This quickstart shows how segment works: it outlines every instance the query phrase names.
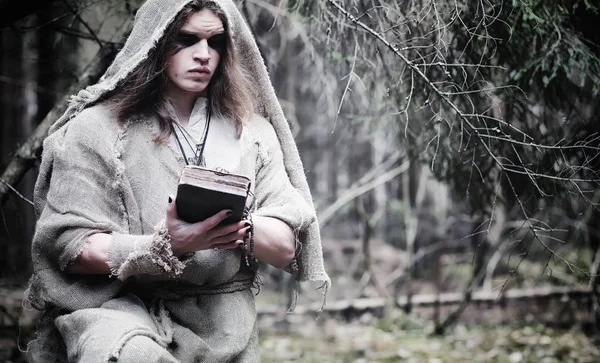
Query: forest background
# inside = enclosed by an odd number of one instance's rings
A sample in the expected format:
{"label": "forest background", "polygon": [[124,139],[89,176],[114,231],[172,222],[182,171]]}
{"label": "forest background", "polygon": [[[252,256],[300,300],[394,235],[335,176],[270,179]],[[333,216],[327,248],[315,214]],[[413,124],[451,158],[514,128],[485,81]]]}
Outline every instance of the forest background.
{"label": "forest background", "polygon": [[[292,288],[288,276],[265,266],[265,284],[257,297],[264,360],[309,362],[384,361],[444,362],[465,361],[595,362],[599,360],[600,188],[600,122],[600,5],[590,0],[515,0],[511,1],[407,0],[236,0],[254,33],[298,145],[318,212],[327,267],[333,281],[326,309],[315,319],[322,292],[303,284],[295,314],[286,314]],[[35,222],[31,202],[42,143],[49,127],[65,109],[68,96],[99,78],[123,42],[140,1],[134,0],[0,0],[0,358],[8,362],[24,361],[22,351],[31,335],[35,313],[20,300],[31,269],[30,244]]]}

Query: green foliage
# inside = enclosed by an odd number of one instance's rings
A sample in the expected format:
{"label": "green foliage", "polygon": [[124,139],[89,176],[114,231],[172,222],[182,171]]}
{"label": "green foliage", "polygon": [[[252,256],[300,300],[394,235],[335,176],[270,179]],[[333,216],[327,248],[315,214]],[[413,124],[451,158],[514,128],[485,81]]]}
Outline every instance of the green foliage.
{"label": "green foliage", "polygon": [[[464,113],[479,115],[462,118],[435,94],[426,95],[424,104],[416,104],[411,119],[428,119],[414,127],[413,136],[408,134],[409,152],[414,159],[430,165],[436,177],[451,184],[457,196],[467,196],[474,210],[484,210],[504,196],[508,205],[527,200],[517,210],[528,211],[527,218],[537,211],[542,199],[547,199],[550,204],[580,194],[580,190],[590,189],[600,166],[595,160],[597,139],[589,138],[589,153],[574,146],[583,144],[582,140],[598,131],[593,125],[598,115],[589,109],[596,104],[600,88],[600,34],[595,30],[600,18],[600,5],[580,0],[528,0],[483,7],[474,1],[460,9],[460,20],[452,23],[449,32],[454,36],[453,51],[443,52],[430,43],[429,48],[443,54],[447,63],[478,64],[482,67],[429,68],[426,75],[442,90],[451,93],[446,99]],[[567,146],[564,150],[538,147],[532,145]],[[587,181],[576,186],[568,182],[569,178]],[[418,84],[417,89],[430,89],[429,84]],[[497,196],[499,183],[504,192]],[[493,89],[503,85],[513,88]],[[535,109],[545,111],[537,115]]]}
{"label": "green foliage", "polygon": [[600,358],[600,352],[591,340],[580,332],[574,331],[552,329],[536,323],[518,323],[511,327],[505,326],[469,326],[459,325],[444,337],[432,337],[427,334],[427,326],[417,318],[400,314],[395,319],[402,321],[408,319],[416,320],[418,326],[410,326],[403,330],[400,325],[393,327],[393,321],[375,321],[370,324],[361,324],[356,322],[328,321],[325,328],[302,334],[291,334],[280,335],[262,330],[261,355],[264,361],[273,362],[353,362],[357,361],[380,362],[493,362],[501,363],[510,362],[578,363],[595,362]]}
{"label": "green foliage", "polygon": [[[574,238],[575,221],[600,201],[600,194],[594,196],[600,177],[600,153],[598,96],[600,89],[600,34],[596,29],[600,19],[600,3],[589,0],[523,0],[496,2],[408,1],[388,1],[375,6],[368,0],[349,0],[340,3],[343,11],[328,3],[315,35],[323,41],[328,66],[339,82],[330,103],[335,107],[343,90],[347,90],[337,125],[355,127],[360,120],[385,119],[390,134],[396,135],[399,148],[405,151],[412,162],[428,165],[438,179],[451,186],[455,203],[464,202],[466,212],[476,220],[486,220],[498,204],[506,207],[506,230],[498,232],[502,239],[493,243],[511,242],[511,252],[534,259],[550,250],[563,252],[561,242],[574,242],[578,248],[589,239],[589,228]],[[386,239],[399,243],[405,239],[403,207],[402,202],[391,202],[388,210],[392,220],[397,223]],[[345,82],[351,70],[361,82]],[[587,266],[590,259],[579,259],[582,265]],[[357,54],[357,62],[352,62],[351,54]],[[589,224],[592,218],[588,216],[582,224]],[[360,24],[343,14],[351,14]]]}
{"label": "green foliage", "polygon": [[400,310],[392,310],[387,316],[376,321],[374,325],[375,328],[383,331],[389,333],[406,334],[412,332],[419,334],[428,329],[429,322],[413,314],[407,314]]}
{"label": "green foliage", "polygon": [[505,21],[510,25],[506,34],[504,25],[498,24],[498,33],[502,38],[507,40],[506,47],[498,47],[500,61],[509,64],[513,70],[510,75],[513,81],[525,90],[533,88],[548,88],[546,95],[553,96],[560,101],[563,96],[568,93],[571,87],[565,88],[565,83],[571,83],[573,87],[582,88],[589,87],[593,88],[593,93],[597,93],[600,80],[600,65],[598,37],[595,33],[595,24],[599,19],[600,6],[587,1],[575,0],[531,0],[514,2],[513,7],[507,10],[508,16]]}

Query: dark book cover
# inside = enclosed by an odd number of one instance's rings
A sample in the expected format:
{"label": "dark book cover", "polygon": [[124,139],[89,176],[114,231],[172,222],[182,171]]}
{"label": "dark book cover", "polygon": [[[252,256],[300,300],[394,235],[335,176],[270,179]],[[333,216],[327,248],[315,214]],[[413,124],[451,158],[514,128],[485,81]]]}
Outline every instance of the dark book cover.
{"label": "dark book cover", "polygon": [[177,212],[180,219],[190,223],[195,223],[206,219],[225,209],[231,209],[233,214],[223,221],[220,225],[236,222],[242,219],[250,182],[246,177],[197,167],[191,168],[186,168],[178,186],[176,201]]}

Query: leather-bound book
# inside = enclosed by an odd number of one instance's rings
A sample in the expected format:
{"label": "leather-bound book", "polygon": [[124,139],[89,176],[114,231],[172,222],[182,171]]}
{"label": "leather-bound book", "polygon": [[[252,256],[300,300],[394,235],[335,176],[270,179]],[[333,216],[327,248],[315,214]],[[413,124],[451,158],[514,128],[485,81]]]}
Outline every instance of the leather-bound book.
{"label": "leather-bound book", "polygon": [[177,214],[180,219],[190,223],[202,221],[225,209],[232,210],[232,214],[220,224],[227,224],[242,220],[251,180],[245,176],[213,170],[198,166],[186,165],[183,170],[179,180],[176,199]]}

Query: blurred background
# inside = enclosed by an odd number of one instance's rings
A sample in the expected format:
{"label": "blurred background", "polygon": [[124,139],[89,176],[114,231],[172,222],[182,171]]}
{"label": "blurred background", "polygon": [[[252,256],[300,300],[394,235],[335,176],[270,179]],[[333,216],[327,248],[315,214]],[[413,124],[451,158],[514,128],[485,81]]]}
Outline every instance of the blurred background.
{"label": "blurred background", "polygon": [[[299,148],[318,213],[326,266],[334,284],[321,313],[322,288],[302,283],[295,312],[286,314],[295,286],[286,274],[263,265],[264,284],[256,297],[264,362],[600,362],[599,268],[600,264],[600,133],[600,4],[590,0],[459,1],[455,0],[237,0],[238,5],[254,33]],[[140,0],[0,0],[0,362],[24,362],[23,352],[32,335],[36,313],[21,300],[31,269],[30,245],[35,223],[31,201],[42,144],[49,127],[65,109],[68,96],[98,79],[123,43]]]}

